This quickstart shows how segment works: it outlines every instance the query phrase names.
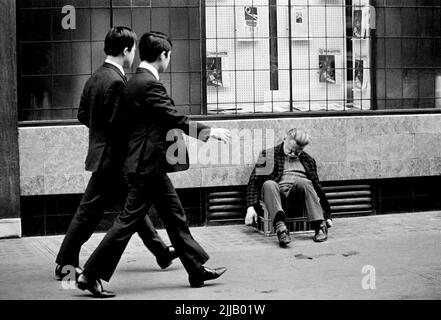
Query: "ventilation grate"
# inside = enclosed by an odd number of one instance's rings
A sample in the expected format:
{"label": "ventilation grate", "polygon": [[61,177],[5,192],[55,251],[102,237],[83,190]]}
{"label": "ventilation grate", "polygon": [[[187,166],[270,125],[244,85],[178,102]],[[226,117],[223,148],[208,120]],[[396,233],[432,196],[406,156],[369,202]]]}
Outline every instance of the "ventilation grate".
{"label": "ventilation grate", "polygon": [[246,195],[244,191],[238,189],[243,189],[239,187],[235,190],[229,191],[224,191],[208,192],[208,204],[207,217],[209,223],[228,222],[243,222],[245,211],[246,213]]}
{"label": "ventilation grate", "polygon": [[369,215],[374,214],[373,195],[372,186],[367,184],[359,185],[351,185],[329,186],[323,188],[326,194],[331,207],[331,210],[334,217],[344,216],[348,216]]}

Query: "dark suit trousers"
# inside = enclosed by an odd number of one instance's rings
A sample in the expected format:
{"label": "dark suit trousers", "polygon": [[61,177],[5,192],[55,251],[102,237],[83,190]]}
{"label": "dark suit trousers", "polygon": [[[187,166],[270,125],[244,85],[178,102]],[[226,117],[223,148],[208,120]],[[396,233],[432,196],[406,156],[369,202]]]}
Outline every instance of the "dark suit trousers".
{"label": "dark suit trousers", "polygon": [[136,226],[145,216],[152,204],[156,207],[158,214],[163,221],[171,242],[184,267],[190,275],[200,272],[202,266],[210,258],[204,250],[193,238],[187,225],[187,219],[184,210],[173,186],[167,174],[152,174],[144,175],[134,174],[129,176],[129,191],[124,211],[117,217],[113,225],[97,248],[85,264],[84,273],[86,277],[93,279],[101,279],[109,281],[131,237],[136,230]]}
{"label": "dark suit trousers", "polygon": [[[79,266],[79,256],[82,245],[89,239],[95,230],[103,216],[105,207],[111,200],[120,199],[123,204],[127,191],[122,173],[106,173],[94,172],[92,175],[78,209],[71,222],[64,239],[56,259],[56,263],[62,265],[71,265],[75,267]],[[145,245],[156,257],[160,257],[167,252],[167,247],[160,237],[148,216],[146,218],[139,221],[135,228]]]}

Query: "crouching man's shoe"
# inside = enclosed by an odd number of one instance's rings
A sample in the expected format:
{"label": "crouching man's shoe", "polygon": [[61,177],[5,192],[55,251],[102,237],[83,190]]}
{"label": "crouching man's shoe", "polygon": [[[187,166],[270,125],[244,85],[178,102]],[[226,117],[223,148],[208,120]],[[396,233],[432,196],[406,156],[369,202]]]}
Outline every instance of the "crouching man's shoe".
{"label": "crouching man's shoe", "polygon": [[224,267],[212,269],[203,266],[203,270],[201,274],[195,275],[189,275],[189,280],[191,287],[196,288],[202,287],[203,286],[205,281],[217,279],[218,278],[228,270]]}
{"label": "crouching man's shoe", "polygon": [[333,226],[333,222],[332,219],[327,219],[326,221],[326,225],[328,229],[332,227]]}
{"label": "crouching man's shoe", "polygon": [[[71,273],[67,271],[70,268],[65,268],[68,266],[57,265],[55,269],[55,278],[57,281],[61,281],[67,276]],[[75,280],[77,280],[80,274],[81,275],[83,271],[83,269],[79,267],[76,267],[75,270]]]}
{"label": "crouching man's shoe", "polygon": [[315,231],[315,234],[313,240],[316,242],[324,242],[327,240],[328,236],[328,228],[326,222],[322,222],[320,225],[319,229]]}
{"label": "crouching man's shoe", "polygon": [[279,245],[283,248],[287,246],[291,241],[291,239],[289,231],[284,223],[279,223],[276,228],[277,238],[278,236]]}
{"label": "crouching man's shoe", "polygon": [[102,285],[101,281],[99,279],[97,280],[88,279],[84,274],[81,274],[78,279],[77,282],[77,287],[82,290],[87,290],[91,292],[95,297],[100,298],[106,298],[115,297],[115,295],[113,292],[105,290]]}
{"label": "crouching man's shoe", "polygon": [[162,257],[157,257],[156,259],[157,263],[160,267],[163,270],[167,268],[172,264],[172,260],[173,260],[178,257],[177,256],[175,249],[171,246],[167,247],[167,254]]}

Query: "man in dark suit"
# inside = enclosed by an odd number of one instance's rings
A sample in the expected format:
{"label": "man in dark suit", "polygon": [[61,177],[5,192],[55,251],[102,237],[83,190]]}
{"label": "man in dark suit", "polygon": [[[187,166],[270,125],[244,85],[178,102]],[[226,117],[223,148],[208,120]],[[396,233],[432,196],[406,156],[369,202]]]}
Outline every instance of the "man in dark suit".
{"label": "man in dark suit", "polygon": [[263,151],[260,155],[257,163],[250,177],[247,190],[247,213],[244,224],[251,225],[257,221],[257,212],[261,210],[260,199],[264,203],[277,234],[280,246],[284,247],[292,241],[286,223],[285,202],[290,201],[296,209],[301,210],[305,213],[315,230],[314,241],[322,242],[327,240],[328,228],[332,225],[331,214],[331,209],[318,177],[316,161],[302,149],[309,144],[309,137],[306,132],[296,129],[292,129],[287,134],[283,142],[272,149]]}
{"label": "man in dark suit", "polygon": [[[187,225],[185,211],[166,172],[185,170],[189,167],[187,149],[176,146],[182,143],[181,133],[194,136],[205,142],[210,137],[227,142],[230,138],[230,131],[223,129],[212,129],[200,123],[190,123],[188,117],[178,114],[173,101],[169,96],[164,86],[159,80],[159,74],[167,69],[171,57],[172,43],[165,34],[158,32],[144,34],[139,43],[140,56],[142,61],[136,73],[130,80],[127,87],[130,130],[128,155],[125,164],[125,171],[128,175],[129,183],[129,191],[124,211],[119,216],[98,247],[85,264],[84,271],[78,280],[78,287],[83,290],[87,289],[99,298],[109,296],[98,283],[100,279],[109,281],[136,227],[144,218],[152,202],[156,207],[178,256],[189,275],[189,282],[192,287],[202,287],[205,281],[216,279],[225,272],[226,268],[209,269],[203,266],[209,257],[202,247],[194,240]],[[176,149],[178,153],[169,152]]]}
{"label": "man in dark suit", "polygon": [[[103,216],[105,205],[109,203],[111,199],[120,198],[126,199],[127,190],[122,169],[127,152],[128,136],[125,112],[126,107],[125,102],[126,79],[123,67],[130,68],[134,59],[136,48],[136,34],[128,28],[122,27],[115,27],[108,32],[105,41],[105,51],[107,58],[102,66],[98,68],[85,84],[78,112],[78,118],[80,122],[89,128],[89,144],[86,162],[86,170],[91,171],[92,175],[78,209],[71,222],[56,259],[57,266],[55,273],[57,279],[62,280],[66,272],[65,266],[73,266],[78,274],[82,271],[79,267],[79,255],[81,247],[90,237]],[[167,247],[158,234],[149,218],[138,221],[136,230],[146,246],[157,258],[158,265],[165,270],[176,256],[173,247]]]}

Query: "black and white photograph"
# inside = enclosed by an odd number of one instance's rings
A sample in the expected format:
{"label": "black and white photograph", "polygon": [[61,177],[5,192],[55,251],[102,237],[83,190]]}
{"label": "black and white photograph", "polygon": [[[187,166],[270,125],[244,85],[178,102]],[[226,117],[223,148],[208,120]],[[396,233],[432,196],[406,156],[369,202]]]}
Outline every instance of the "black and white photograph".
{"label": "black and white photograph", "polygon": [[361,59],[357,59],[355,60],[354,77],[354,85],[355,89],[359,89],[360,90],[364,88],[365,88],[364,79],[364,61]]}
{"label": "black and white photograph", "polygon": [[363,11],[360,9],[356,9],[358,10],[354,10],[353,19],[353,37],[359,39],[363,38],[365,36],[362,34],[363,16]]}
{"label": "black and white photograph", "polygon": [[319,55],[319,81],[323,83],[324,82],[334,84],[336,83],[335,64],[335,55]]}
{"label": "black and white photograph", "polygon": [[[4,315],[34,315],[85,318],[93,308],[102,319],[115,308],[127,317],[134,308],[121,303],[134,300],[147,319],[278,319],[299,317],[299,313],[359,317],[350,307],[369,312],[391,309],[395,318],[411,308],[422,318],[435,304],[417,306],[412,300],[441,301],[441,52],[440,1],[407,1],[331,0],[286,1],[268,0],[145,1],[95,0],[0,0],[0,302]],[[96,301],[109,303],[86,308],[82,305]],[[62,312],[56,311],[48,302],[60,305]]]}
{"label": "black and white photograph", "polygon": [[260,22],[262,13],[260,12],[262,7],[252,6],[238,6],[236,10],[236,20],[234,25],[236,29],[236,36],[238,41],[255,41],[259,40]]}
{"label": "black and white photograph", "polygon": [[221,87],[223,86],[222,71],[222,58],[220,57],[207,57],[207,82],[208,86]]}
{"label": "black and white photograph", "polygon": [[291,30],[293,41],[300,41],[309,40],[310,35],[310,31],[309,12],[308,7],[304,7],[294,6],[291,11],[292,27],[292,32]]}

